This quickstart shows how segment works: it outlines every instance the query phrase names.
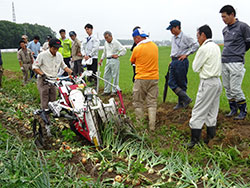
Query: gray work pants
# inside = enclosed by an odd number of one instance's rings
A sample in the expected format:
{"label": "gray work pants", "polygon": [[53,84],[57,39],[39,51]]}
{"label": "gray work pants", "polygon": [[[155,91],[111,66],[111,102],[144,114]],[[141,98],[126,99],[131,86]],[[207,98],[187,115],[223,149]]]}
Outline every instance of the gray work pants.
{"label": "gray work pants", "polygon": [[214,77],[213,78],[207,79],[206,80],[202,79],[200,81],[199,87],[196,99],[195,104],[192,110],[192,116],[190,120],[189,125],[191,129],[200,129],[202,128],[204,123],[205,123],[207,127],[217,126],[216,125],[218,112],[219,110],[220,95],[222,91],[222,87],[221,83],[220,78]]}
{"label": "gray work pants", "polygon": [[244,100],[245,100],[245,96],[243,92],[241,87],[245,72],[244,64],[241,62],[234,62],[230,63],[222,63],[222,76],[223,86],[224,86],[227,98],[229,100],[235,99],[236,103],[237,102]]}
{"label": "gray work pants", "polygon": [[26,64],[24,64],[22,65],[23,69],[22,68],[23,76],[23,80],[24,84],[27,84],[28,82],[28,74],[30,71],[31,69],[32,71],[32,64],[30,63]]}
{"label": "gray work pants", "polygon": [[[111,82],[113,78],[113,85],[118,86],[119,86],[119,78],[120,64],[119,59],[107,59],[105,68],[104,73],[104,79],[111,83]],[[110,91],[111,85],[105,82],[104,85],[104,93],[110,93]],[[116,93],[116,90],[113,86],[112,88],[112,92]]]}

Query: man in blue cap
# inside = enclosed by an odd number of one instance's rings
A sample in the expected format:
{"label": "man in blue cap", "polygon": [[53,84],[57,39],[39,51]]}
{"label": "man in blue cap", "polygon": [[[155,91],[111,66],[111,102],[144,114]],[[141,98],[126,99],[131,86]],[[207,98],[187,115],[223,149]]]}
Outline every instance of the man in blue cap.
{"label": "man in blue cap", "polygon": [[159,75],[158,56],[158,48],[156,44],[146,37],[149,36],[142,30],[138,28],[134,30],[132,35],[136,45],[132,53],[130,60],[131,63],[135,64],[136,68],[136,72],[134,84],[133,89],[133,103],[135,110],[136,118],[139,123],[144,117],[144,102],[146,102],[148,112],[149,122],[149,128],[151,131],[155,131],[156,114],[157,108],[158,86]]}
{"label": "man in blue cap", "polygon": [[174,107],[174,111],[175,110],[182,108],[186,108],[192,101],[192,99],[188,97],[186,93],[187,87],[187,76],[189,64],[188,58],[187,57],[198,49],[199,45],[196,41],[190,37],[184,34],[181,30],[181,22],[177,20],[172,20],[169,25],[167,29],[168,30],[170,30],[173,35],[171,43],[171,57],[172,61],[169,68],[170,68],[168,85],[174,92],[178,97],[178,104]]}

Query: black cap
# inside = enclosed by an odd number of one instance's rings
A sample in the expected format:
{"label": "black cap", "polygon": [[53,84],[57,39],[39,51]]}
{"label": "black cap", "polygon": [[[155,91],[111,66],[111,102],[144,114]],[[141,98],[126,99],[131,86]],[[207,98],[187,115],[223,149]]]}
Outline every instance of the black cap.
{"label": "black cap", "polygon": [[54,38],[49,41],[49,46],[52,47],[58,48],[62,47],[61,42],[59,39]]}
{"label": "black cap", "polygon": [[178,20],[173,20],[169,23],[171,24],[168,26],[169,27],[165,29],[170,30],[174,27],[182,25],[180,24],[182,23]]}
{"label": "black cap", "polygon": [[52,36],[51,35],[47,35],[46,39],[47,37],[47,40],[52,39]]}
{"label": "black cap", "polygon": [[76,35],[75,31],[70,31],[69,34],[69,36],[76,36]]}

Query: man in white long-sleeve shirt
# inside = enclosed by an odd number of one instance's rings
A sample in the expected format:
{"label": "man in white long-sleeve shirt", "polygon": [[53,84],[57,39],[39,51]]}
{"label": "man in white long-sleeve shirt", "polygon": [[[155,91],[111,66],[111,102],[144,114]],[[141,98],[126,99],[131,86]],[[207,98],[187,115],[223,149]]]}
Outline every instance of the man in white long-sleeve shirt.
{"label": "man in white long-sleeve shirt", "polygon": [[[88,36],[83,40],[81,49],[81,53],[83,57],[86,61],[92,58],[92,64],[88,64],[87,66],[87,70],[92,70],[95,75],[97,71],[98,55],[99,47],[100,43],[99,39],[96,38],[93,34],[93,25],[92,25],[88,23],[84,27]],[[88,78],[88,80],[96,85],[97,84],[97,80],[95,76],[92,76]]]}
{"label": "man in white long-sleeve shirt", "polygon": [[[119,57],[124,55],[126,54],[126,50],[125,47],[122,46],[120,42],[115,39],[113,39],[112,34],[110,31],[106,31],[104,34],[105,41],[103,53],[101,59],[99,63],[101,65],[104,59],[106,58],[107,60],[104,73],[104,79],[108,81],[109,82],[111,82],[113,77],[113,85],[117,86],[115,87],[119,86],[119,78],[120,64]],[[109,95],[111,94],[110,89],[111,85],[105,82],[104,87],[104,91],[102,95]],[[113,96],[116,94],[116,90],[113,86],[112,88],[112,94]]]}
{"label": "man in white long-sleeve shirt", "polygon": [[197,37],[200,47],[194,59],[192,67],[194,72],[198,72],[200,77],[200,82],[195,104],[192,111],[192,116],[190,120],[189,125],[191,129],[191,142],[186,147],[191,148],[199,142],[203,125],[205,123],[207,127],[207,136],[204,142],[208,144],[209,140],[215,136],[217,118],[219,107],[220,95],[222,91],[222,87],[220,79],[221,72],[222,68],[221,57],[221,52],[219,46],[212,41],[212,31],[208,25],[204,25],[199,28],[197,33]]}

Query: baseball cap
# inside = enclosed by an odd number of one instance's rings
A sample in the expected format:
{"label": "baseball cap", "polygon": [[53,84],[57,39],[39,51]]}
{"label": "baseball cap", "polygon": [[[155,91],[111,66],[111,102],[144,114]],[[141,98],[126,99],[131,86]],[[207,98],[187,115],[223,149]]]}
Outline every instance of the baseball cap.
{"label": "baseball cap", "polygon": [[132,35],[133,37],[138,36],[145,37],[149,37],[142,29],[138,28],[139,29],[134,30]]}
{"label": "baseball cap", "polygon": [[24,39],[28,39],[28,36],[26,35],[22,35],[22,37],[20,38]]}
{"label": "baseball cap", "polygon": [[69,36],[76,36],[76,33],[74,31],[70,31],[69,34]]}
{"label": "baseball cap", "polygon": [[52,37],[51,35],[47,35],[47,37],[46,37],[48,40],[53,38]]}
{"label": "baseball cap", "polygon": [[181,24],[181,22],[177,20],[172,20],[171,22],[170,20],[170,25],[165,29],[170,30],[174,27],[182,25]]}
{"label": "baseball cap", "polygon": [[61,42],[59,39],[54,38],[49,41],[49,46],[52,47],[58,48],[62,47]]}

